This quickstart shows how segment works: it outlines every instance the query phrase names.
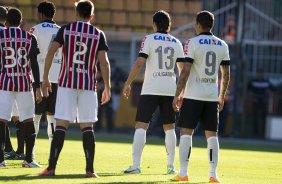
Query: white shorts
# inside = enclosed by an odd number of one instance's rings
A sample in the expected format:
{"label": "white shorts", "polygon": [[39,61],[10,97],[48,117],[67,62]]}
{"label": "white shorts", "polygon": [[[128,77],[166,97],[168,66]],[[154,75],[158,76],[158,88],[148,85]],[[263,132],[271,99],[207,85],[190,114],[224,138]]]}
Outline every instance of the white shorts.
{"label": "white shorts", "polygon": [[97,94],[95,91],[81,90],[74,89],[68,88],[58,87],[57,95],[55,112],[55,116],[53,116],[57,119],[65,120],[70,122],[75,122],[76,118],[78,123],[88,123],[95,122],[98,120],[97,115],[98,109]]}
{"label": "white shorts", "polygon": [[16,103],[18,110],[19,120],[22,121],[29,119],[33,119],[34,117],[34,97],[32,92],[31,91],[27,92],[12,92],[8,91],[0,90],[0,119],[4,119],[5,120],[10,121],[14,104]]}

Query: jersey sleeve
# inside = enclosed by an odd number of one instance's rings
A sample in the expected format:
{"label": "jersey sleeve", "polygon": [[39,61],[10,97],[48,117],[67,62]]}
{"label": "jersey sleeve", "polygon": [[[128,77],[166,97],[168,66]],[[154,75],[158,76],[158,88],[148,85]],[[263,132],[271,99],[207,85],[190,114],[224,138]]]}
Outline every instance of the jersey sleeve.
{"label": "jersey sleeve", "polygon": [[182,46],[181,42],[178,42],[177,55],[176,63],[177,62],[185,62],[185,59],[183,50],[183,46]]}
{"label": "jersey sleeve", "polygon": [[103,31],[101,31],[99,40],[98,51],[103,51],[101,50],[108,51],[109,50],[107,42],[106,37]]}
{"label": "jersey sleeve", "polygon": [[149,54],[149,41],[147,37],[148,36],[145,36],[142,41],[140,48],[139,55],[137,56],[142,57],[144,57],[146,60]]}
{"label": "jersey sleeve", "polygon": [[38,63],[37,59],[37,55],[39,51],[38,46],[38,44],[35,36],[33,34],[32,36],[31,47],[29,52],[29,56],[31,65],[32,72],[34,79],[35,83],[35,87],[38,88],[40,87],[40,76]]}
{"label": "jersey sleeve", "polygon": [[185,44],[184,48],[184,52],[185,60],[188,62],[193,63],[195,56],[195,45],[193,41],[194,40],[188,40]]}
{"label": "jersey sleeve", "polygon": [[55,37],[54,41],[58,42],[61,46],[62,45],[64,44],[64,32],[65,26],[62,26],[57,33],[56,37]]}
{"label": "jersey sleeve", "polygon": [[225,51],[223,59],[220,64],[221,65],[230,65],[230,59],[228,46],[226,45]]}

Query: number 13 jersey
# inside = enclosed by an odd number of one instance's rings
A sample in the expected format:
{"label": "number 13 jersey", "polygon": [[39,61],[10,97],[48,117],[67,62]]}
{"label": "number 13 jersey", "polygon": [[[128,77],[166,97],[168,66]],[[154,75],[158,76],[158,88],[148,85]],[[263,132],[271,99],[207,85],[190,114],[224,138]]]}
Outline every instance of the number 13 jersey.
{"label": "number 13 jersey", "polygon": [[176,84],[175,65],[176,61],[184,60],[184,56],[183,49],[181,42],[177,39],[169,34],[156,32],[156,33],[148,35],[143,39],[138,57],[142,57],[146,58],[146,67],[143,85],[142,88],[141,95],[151,95],[170,96],[174,96],[176,88]]}
{"label": "number 13 jersey", "polygon": [[90,24],[86,22],[78,21],[63,26],[59,29],[55,41],[63,45],[63,57],[62,68],[59,77],[58,85],[61,87],[68,88],[83,90],[87,90],[96,91],[96,69],[97,53],[102,50],[107,51],[108,49],[105,36],[103,32]]}
{"label": "number 13 jersey", "polygon": [[184,54],[187,61],[193,63],[191,69],[189,77],[185,89],[184,98],[206,101],[218,101],[218,71],[220,65],[229,65],[230,63],[229,52],[227,44],[222,40],[218,38],[209,32],[205,32],[187,41],[184,48]]}

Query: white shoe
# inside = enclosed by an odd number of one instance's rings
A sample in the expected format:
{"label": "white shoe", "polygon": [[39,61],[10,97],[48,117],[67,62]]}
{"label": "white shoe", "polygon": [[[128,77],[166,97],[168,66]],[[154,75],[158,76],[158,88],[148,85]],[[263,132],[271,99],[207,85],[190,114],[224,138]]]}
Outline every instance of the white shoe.
{"label": "white shoe", "polygon": [[167,169],[167,173],[168,175],[172,175],[177,174],[177,170],[173,167],[168,166]]}
{"label": "white shoe", "polygon": [[129,168],[123,171],[121,171],[125,174],[140,174],[141,173],[141,169],[139,168],[133,168],[131,165]]}
{"label": "white shoe", "polygon": [[34,161],[33,161],[29,163],[26,161],[25,160],[22,164],[22,167],[29,168],[41,168],[42,166],[36,162]]}
{"label": "white shoe", "polygon": [[0,167],[6,167],[7,166],[7,162],[6,161],[2,161],[0,164]]}

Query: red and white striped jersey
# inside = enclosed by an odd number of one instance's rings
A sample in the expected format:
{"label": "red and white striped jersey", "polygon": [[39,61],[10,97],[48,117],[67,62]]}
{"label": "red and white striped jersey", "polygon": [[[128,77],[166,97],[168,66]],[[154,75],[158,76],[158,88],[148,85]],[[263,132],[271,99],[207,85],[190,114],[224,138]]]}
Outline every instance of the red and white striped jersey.
{"label": "red and white striped jersey", "polygon": [[61,27],[55,39],[56,42],[60,43],[63,47],[63,57],[62,68],[59,77],[58,85],[61,87],[84,90],[96,90],[96,67],[97,55],[98,51],[103,50],[107,52],[108,48],[105,36],[103,32],[90,24],[86,22],[77,21],[66,25]]}
{"label": "red and white striped jersey", "polygon": [[17,92],[23,92],[31,90],[31,70],[29,56],[31,52],[38,52],[37,43],[36,38],[31,34],[17,27],[10,27],[5,29],[0,32],[0,74],[0,90],[10,91]]}

